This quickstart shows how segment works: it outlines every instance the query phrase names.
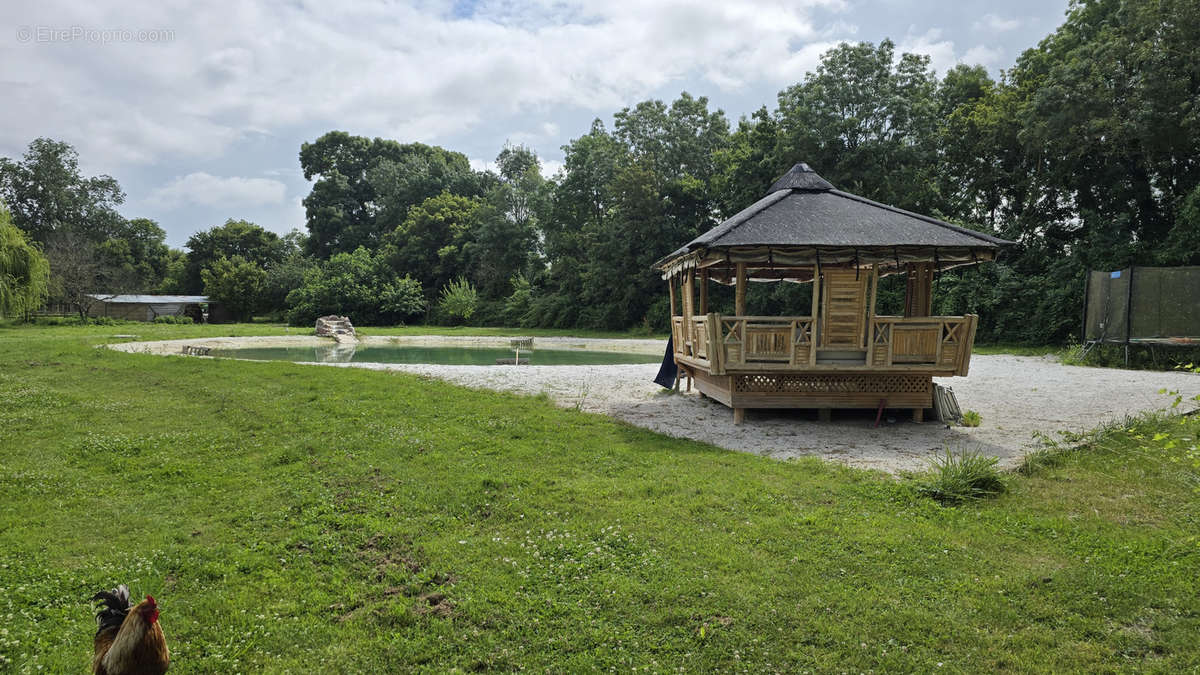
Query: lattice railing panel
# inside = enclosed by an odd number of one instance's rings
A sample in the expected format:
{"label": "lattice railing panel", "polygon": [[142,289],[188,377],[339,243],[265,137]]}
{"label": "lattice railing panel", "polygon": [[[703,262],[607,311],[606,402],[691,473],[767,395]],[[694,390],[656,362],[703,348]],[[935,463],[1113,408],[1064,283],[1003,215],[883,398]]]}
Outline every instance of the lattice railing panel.
{"label": "lattice railing panel", "polygon": [[931,382],[929,376],[909,375],[802,375],[780,374],[737,375],[734,384],[734,392],[774,393],[811,393],[816,394],[853,393],[926,393],[931,391]]}

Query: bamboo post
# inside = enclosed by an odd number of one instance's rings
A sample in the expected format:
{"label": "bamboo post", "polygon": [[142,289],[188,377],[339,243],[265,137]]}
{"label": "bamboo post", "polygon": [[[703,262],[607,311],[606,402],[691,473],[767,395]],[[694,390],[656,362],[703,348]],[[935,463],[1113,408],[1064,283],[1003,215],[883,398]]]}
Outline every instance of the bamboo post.
{"label": "bamboo post", "polygon": [[878,265],[873,265],[872,270],[870,299],[868,309],[868,324],[866,348],[866,365],[872,365],[872,360],[874,333],[874,322],[876,314],[877,290],[879,280],[878,271]]}
{"label": "bamboo post", "polygon": [[746,263],[738,262],[736,266],[735,309],[735,316],[746,316],[746,298],[747,268]]}
{"label": "bamboo post", "polygon": [[932,287],[932,263],[908,263],[906,271],[906,299],[905,316],[910,318],[917,317],[928,317],[931,313]]}
{"label": "bamboo post", "polygon": [[709,313],[708,303],[709,289],[709,270],[707,268],[700,270],[699,305],[699,313],[706,315]]}
{"label": "bamboo post", "polygon": [[819,324],[820,288],[820,279],[819,268],[813,267],[813,292],[811,307],[812,323],[809,365],[815,365],[817,358],[817,350],[819,339]]}
{"label": "bamboo post", "polygon": [[692,271],[690,269],[683,274],[683,278],[679,283],[682,288],[683,293],[681,293],[683,302],[683,310],[682,314],[685,322],[691,323],[691,291],[692,293],[691,280]]}
{"label": "bamboo post", "polygon": [[710,364],[710,374],[718,375],[724,372],[725,356],[723,342],[721,338],[722,329],[720,323],[720,315],[716,313],[707,313],[706,318],[706,338],[709,342],[708,352]]}
{"label": "bamboo post", "polygon": [[693,336],[693,325],[692,321],[693,311],[693,289],[694,270],[689,268],[686,272],[683,278],[682,298],[683,308],[682,314],[684,326],[685,340],[689,348],[685,352],[687,356],[693,356],[695,353],[695,346]]}
{"label": "bamboo post", "polygon": [[676,314],[676,304],[675,281],[675,276],[671,275],[668,279],[669,296],[670,306],[670,313],[672,321]]}

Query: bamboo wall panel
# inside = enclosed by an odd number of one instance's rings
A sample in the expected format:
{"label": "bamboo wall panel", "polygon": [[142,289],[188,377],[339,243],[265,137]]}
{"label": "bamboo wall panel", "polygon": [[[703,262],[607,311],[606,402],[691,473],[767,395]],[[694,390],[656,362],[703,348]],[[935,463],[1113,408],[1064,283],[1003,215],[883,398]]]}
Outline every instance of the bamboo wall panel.
{"label": "bamboo wall panel", "polygon": [[866,298],[869,274],[856,272],[855,270],[829,269],[823,271],[823,299],[822,306],[823,316],[821,348],[861,348],[864,343],[866,306]]}

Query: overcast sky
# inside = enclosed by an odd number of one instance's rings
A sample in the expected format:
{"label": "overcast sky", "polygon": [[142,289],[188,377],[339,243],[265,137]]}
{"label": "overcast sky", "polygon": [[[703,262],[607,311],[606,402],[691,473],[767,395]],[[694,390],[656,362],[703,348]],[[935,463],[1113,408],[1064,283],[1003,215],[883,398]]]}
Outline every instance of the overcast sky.
{"label": "overcast sky", "polygon": [[281,233],[305,225],[301,201],[310,189],[298,166],[299,145],[330,130],[434,144],[465,153],[477,167],[489,166],[506,141],[530,145],[544,159],[548,175],[561,165],[563,144],[585,132],[591,120],[647,98],[673,99],[682,91],[706,96],[733,121],[765,104],[773,110],[778,90],[803,79],[824,51],[842,41],[894,39],[900,50],[928,54],[939,73],[958,62],[984,64],[995,76],[1062,22],[1068,0],[835,0],[659,2],[653,0],[429,2],[339,1],[94,3],[71,0],[5,1],[0,7],[1,156],[18,158],[32,139],[42,136],[70,142],[79,152],[84,173],[114,175],[127,193],[123,216],[153,218],[167,231],[169,244],[180,247],[191,233],[240,217]]}

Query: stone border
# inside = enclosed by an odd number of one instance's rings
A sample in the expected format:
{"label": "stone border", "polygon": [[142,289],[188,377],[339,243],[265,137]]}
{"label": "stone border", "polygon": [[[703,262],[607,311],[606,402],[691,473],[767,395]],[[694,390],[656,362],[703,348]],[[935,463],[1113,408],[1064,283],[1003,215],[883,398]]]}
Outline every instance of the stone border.
{"label": "stone border", "polygon": [[[333,338],[311,336],[267,336],[223,337],[113,343],[105,346],[116,351],[162,355],[182,355],[185,347],[220,349],[323,346],[337,344]],[[651,355],[665,354],[665,340],[558,337],[534,337],[534,352],[538,349],[629,352]],[[511,340],[520,336],[429,336],[359,336],[359,344],[366,346],[405,345],[509,348]]]}

